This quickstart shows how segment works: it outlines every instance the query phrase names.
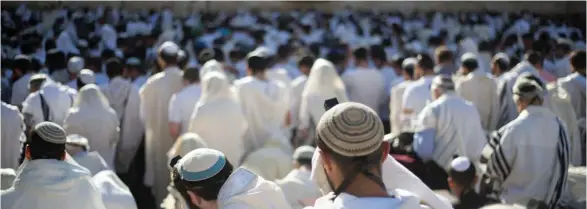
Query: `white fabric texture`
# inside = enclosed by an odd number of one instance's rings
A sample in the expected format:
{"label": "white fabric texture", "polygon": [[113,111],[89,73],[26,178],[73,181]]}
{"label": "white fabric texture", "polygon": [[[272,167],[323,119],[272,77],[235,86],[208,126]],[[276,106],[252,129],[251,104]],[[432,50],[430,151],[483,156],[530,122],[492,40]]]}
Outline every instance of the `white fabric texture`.
{"label": "white fabric texture", "polygon": [[498,88],[499,95],[500,101],[500,118],[498,122],[497,129],[498,129],[514,119],[518,116],[518,111],[513,99],[513,87],[517,79],[522,73],[528,72],[536,77],[540,78],[537,70],[527,61],[522,61],[515,66],[509,71],[502,75],[501,79],[503,82]]}
{"label": "white fabric texture", "polygon": [[0,190],[6,190],[12,187],[13,183],[16,178],[16,173],[14,169],[10,168],[4,168],[0,169]]}
{"label": "white fabric texture", "polygon": [[129,189],[119,178],[114,171],[110,170],[106,170],[98,173],[92,177],[92,182],[97,188],[101,193],[103,202],[107,209],[137,209],[137,207],[133,196]]}
{"label": "white fabric texture", "polygon": [[276,180],[275,182],[282,190],[284,195],[292,209],[301,209],[305,206],[300,203],[303,201],[319,199],[322,195],[317,185],[310,180],[311,172],[303,167],[301,168],[294,169],[282,179]]}
{"label": "white fabric texture", "polygon": [[32,118],[31,127],[32,127],[38,123],[45,121],[43,115],[41,104],[40,94],[42,94],[47,104],[49,111],[49,121],[53,122],[59,125],[62,125],[70,107],[73,105],[73,100],[75,97],[76,92],[75,91],[53,81],[48,78],[43,84],[40,90],[29,95],[23,103],[23,107],[22,111],[23,115],[30,114]]}
{"label": "white fabric texture", "polygon": [[202,84],[202,94],[200,99],[195,106],[195,109],[191,115],[188,131],[195,133],[201,136],[208,146],[210,148],[218,150],[225,154],[227,159],[235,166],[239,164],[243,153],[244,139],[247,128],[247,121],[231,87],[227,79],[222,73],[216,72],[209,72],[203,77]]}
{"label": "white fabric texture", "polygon": [[248,170],[243,168],[238,168],[230,176],[219,191],[217,202],[218,208],[229,209],[271,209],[276,208],[285,209],[289,209],[290,207],[281,190],[275,183],[268,181]]}
{"label": "white fabric texture", "polygon": [[170,177],[168,167],[166,154],[176,140],[171,138],[168,123],[168,111],[169,101],[172,95],[180,91],[182,87],[182,71],[176,66],[167,68],[163,71],[151,76],[145,85],[140,89],[141,105],[140,107],[144,120],[146,132],[146,140],[145,144],[146,148],[146,163],[145,184],[151,186],[157,203],[161,203],[167,194],[166,188],[170,181]]}
{"label": "white fabric texture", "polygon": [[180,124],[180,128],[179,133],[180,135],[187,132],[189,129],[190,118],[193,113],[197,103],[200,98],[202,90],[199,83],[195,83],[184,87],[181,91],[177,93],[172,96],[169,102],[169,122],[174,123]]}
{"label": "white fabric texture", "polygon": [[564,77],[559,79],[557,83],[559,87],[565,90],[569,97],[574,110],[577,115],[577,119],[584,118],[586,117],[586,98],[587,86],[585,77],[576,72]]}
{"label": "white fabric texture", "polygon": [[300,108],[302,96],[303,91],[307,82],[308,76],[304,75],[300,75],[292,81],[291,87],[290,112],[291,119],[290,123],[291,127],[296,127],[298,126],[300,122],[299,117]]}
{"label": "white fabric texture", "polygon": [[[382,179],[388,191],[400,189],[410,192],[418,196],[425,204],[430,206],[435,209],[449,209],[453,207],[450,204],[442,200],[415,175],[389,155],[388,155],[382,165]],[[326,177],[323,166],[322,157],[321,157],[319,148],[317,148],[312,159],[312,173],[311,178],[320,188],[323,194],[331,193]]]}
{"label": "white fabric texture", "polygon": [[56,208],[65,209],[77,209],[81,208],[92,209],[105,209],[100,193],[96,187],[91,182],[91,176],[87,170],[74,163],[64,161],[52,160],[33,160],[22,165],[17,172],[17,177],[12,188],[4,191],[0,194],[2,208],[7,209],[21,209],[25,208],[30,209]]}
{"label": "white fabric texture", "polygon": [[406,80],[392,87],[390,94],[390,100],[389,104],[390,114],[390,122],[391,132],[395,134],[399,134],[403,131],[409,130],[409,123],[402,121],[402,118],[407,118],[407,116],[402,117],[402,113],[403,107],[402,108],[403,99],[403,95],[406,88],[413,82],[410,80]]}
{"label": "white fabric texture", "polygon": [[317,200],[313,207],[306,207],[309,209],[358,209],[365,208],[382,209],[386,208],[401,209],[429,209],[430,207],[420,204],[420,199],[410,192],[399,190],[391,190],[393,191],[388,191],[389,195],[394,197],[363,197],[363,198],[354,196],[347,193],[342,193],[333,201],[331,200],[332,194],[327,195]]}
{"label": "white fabric texture", "polygon": [[24,75],[13,83],[12,88],[11,100],[10,103],[14,105],[21,105],[22,102],[26,99],[29,94],[28,84],[32,74],[29,73]]}
{"label": "white fabric texture", "polygon": [[168,162],[172,162],[170,161],[175,157],[179,155],[180,156],[185,157],[189,152],[199,148],[208,148],[208,147],[204,140],[197,134],[188,132],[180,136],[175,142],[171,149],[167,152],[167,156]]}
{"label": "white fabric texture", "polygon": [[455,91],[463,98],[473,103],[478,111],[481,118],[482,127],[488,132],[496,129],[499,115],[499,99],[497,93],[497,85],[494,79],[484,72],[478,69],[465,76],[461,79],[457,79]]}
{"label": "white fabric texture", "polygon": [[1,168],[6,168],[17,169],[19,166],[19,162],[21,143],[25,141],[26,139],[24,132],[25,125],[23,123],[23,117],[20,113],[17,107],[1,102],[0,116],[2,121],[0,124],[0,140],[1,160],[0,164]]}
{"label": "white fabric texture", "polygon": [[113,168],[118,172],[126,172],[128,169],[140,145],[145,129],[144,124],[140,117],[140,98],[137,87],[127,80],[123,79],[120,77],[114,77],[108,84],[101,86],[101,90],[106,98],[107,98],[111,108],[116,112],[118,120],[123,122],[120,124],[120,139],[117,145],[115,164]]}
{"label": "white fabric texture", "polygon": [[119,139],[119,122],[115,111],[109,106],[107,98],[103,95],[98,87],[92,83],[83,87],[80,91],[75,101],[74,105],[70,110],[65,120],[63,127],[68,134],[77,134],[88,139],[91,148],[99,153],[112,169],[114,165],[114,159],[116,147]]}
{"label": "white fabric texture", "polygon": [[331,62],[324,59],[317,59],[312,67],[302,94],[299,116],[300,124],[298,129],[307,129],[311,125],[310,120],[315,125],[317,124],[321,117],[325,112],[324,105],[323,107],[324,101],[333,98],[337,98],[340,104],[341,103],[349,101],[346,94],[345,85],[338,75],[334,66]]}
{"label": "white fabric texture", "polygon": [[413,131],[415,123],[417,119],[418,114],[422,111],[431,98],[431,93],[430,89],[434,76],[424,76],[416,81],[412,82],[408,85],[404,91],[402,98],[402,113],[399,121],[405,122],[407,127],[409,127],[407,131]]}
{"label": "white fabric texture", "polygon": [[384,100],[383,96],[385,91],[384,79],[378,70],[370,68],[365,69],[361,68],[354,71],[344,73],[342,77],[348,96],[349,101],[351,101],[363,104],[369,107],[374,110],[379,110],[379,106]]}
{"label": "white fabric texture", "polygon": [[568,137],[570,141],[571,151],[571,161],[572,165],[576,166],[580,166],[584,154],[581,147],[584,139],[580,134],[579,126],[586,124],[576,117],[575,111],[574,111],[567,93],[561,89],[557,89],[557,87],[552,85],[548,85],[546,95],[543,104],[543,106],[547,107],[561,119],[561,122],[565,123],[568,133]]}
{"label": "white fabric texture", "polygon": [[266,144],[264,147],[257,149],[248,155],[243,160],[242,167],[246,168],[252,171],[261,177],[268,180],[273,181],[285,177],[293,168],[292,161],[293,161],[291,153],[285,152],[283,148],[280,148],[278,144]]}
{"label": "white fabric texture", "polygon": [[74,155],[71,155],[72,159],[76,161],[79,165],[89,170],[91,175],[93,176],[98,173],[102,171],[110,169],[106,162],[98,152],[93,151],[91,152],[81,152]]}
{"label": "white fabric texture", "polygon": [[478,112],[474,105],[457,96],[454,92],[446,92],[440,97],[426,106],[421,112],[418,117],[418,121],[416,124],[416,131],[421,131],[431,129],[435,129],[434,148],[432,158],[439,166],[447,171],[450,169],[450,164],[454,155],[462,156],[466,156],[473,162],[478,163],[487,140],[480,122],[481,120]]}

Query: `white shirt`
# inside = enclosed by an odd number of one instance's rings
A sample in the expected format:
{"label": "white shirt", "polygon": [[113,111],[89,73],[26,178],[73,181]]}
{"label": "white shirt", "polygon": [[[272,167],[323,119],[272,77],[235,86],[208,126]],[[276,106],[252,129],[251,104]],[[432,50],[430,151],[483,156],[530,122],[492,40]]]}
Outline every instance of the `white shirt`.
{"label": "white shirt", "polygon": [[181,124],[180,135],[188,131],[190,118],[200,97],[201,93],[201,88],[199,84],[192,84],[187,86],[177,93],[172,96],[169,102],[169,122],[177,123]]}
{"label": "white shirt", "polygon": [[314,209],[361,209],[365,208],[374,209],[419,209],[430,208],[420,204],[420,199],[409,192],[401,190],[396,190],[394,191],[390,191],[390,197],[357,197],[344,192],[342,193],[332,201],[332,193],[320,198],[315,202]]}
{"label": "white shirt", "polygon": [[14,105],[21,105],[22,102],[26,99],[29,94],[28,84],[32,74],[28,73],[19,78],[17,81],[15,81],[12,87],[11,101],[10,103]]}
{"label": "white shirt", "polygon": [[434,76],[424,76],[418,80],[409,84],[406,88],[402,97],[402,113],[405,110],[411,110],[411,113],[407,113],[403,114],[406,118],[402,118],[401,121],[408,121],[409,127],[413,128],[412,125],[416,117],[419,113],[425,107],[427,103],[431,98],[431,84]]}
{"label": "white shirt", "polygon": [[146,82],[148,78],[148,76],[140,76],[136,78],[133,82],[133,83],[136,87],[140,89]]}
{"label": "white shirt", "polygon": [[300,104],[303,90],[305,86],[306,82],[308,78],[306,75],[300,75],[300,76],[293,80],[292,82],[291,93],[292,95],[290,112],[291,118],[291,125],[292,127],[296,127],[299,123],[299,118]]}
{"label": "white shirt", "polygon": [[388,105],[390,100],[390,96],[389,92],[391,91],[392,87],[395,83],[397,76],[394,69],[393,68],[388,66],[384,66],[380,71],[381,74],[384,79],[384,84],[385,88],[384,89],[383,102],[381,102],[379,110],[380,117],[388,119],[390,112],[389,113],[390,110]]}
{"label": "white shirt", "polygon": [[367,106],[376,111],[379,109],[379,106],[382,102],[385,88],[384,79],[378,70],[374,69],[364,69],[358,68],[360,69],[343,74],[342,79],[348,92],[349,100],[355,102],[361,103]]}
{"label": "white shirt", "polygon": [[[101,72],[99,72],[95,73],[97,72],[94,73],[95,79],[96,86],[97,85],[107,84],[109,81],[109,79],[106,74]],[[139,86],[138,88],[140,88]]]}

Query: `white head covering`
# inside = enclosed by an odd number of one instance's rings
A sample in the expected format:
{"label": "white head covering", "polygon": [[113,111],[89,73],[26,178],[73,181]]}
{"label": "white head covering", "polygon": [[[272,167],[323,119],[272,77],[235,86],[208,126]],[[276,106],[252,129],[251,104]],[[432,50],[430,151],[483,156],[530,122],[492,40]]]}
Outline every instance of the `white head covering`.
{"label": "white head covering", "polygon": [[101,92],[98,86],[94,84],[89,84],[81,88],[76,99],[75,99],[73,107],[80,109],[87,109],[91,111],[105,109],[109,109],[110,107],[107,99]]}
{"label": "white head covering", "polygon": [[67,67],[69,72],[73,74],[78,74],[84,67],[84,62],[83,58],[75,56],[69,59]]}
{"label": "white head covering", "polygon": [[84,147],[85,149],[89,151],[90,149],[90,147],[88,139],[80,135],[76,134],[69,134],[71,135],[67,135],[66,144],[70,144]]}
{"label": "white head covering", "polygon": [[207,73],[212,72],[219,72],[223,74],[224,74],[224,72],[221,63],[215,60],[209,60],[202,66],[200,71],[199,73],[201,78],[203,79]]}
{"label": "white head covering", "polygon": [[87,84],[95,84],[95,76],[93,71],[88,69],[84,69],[80,71],[77,77],[81,80],[82,83]]}
{"label": "white head covering", "polygon": [[334,66],[330,61],[320,58],[314,62],[312,67],[305,86],[303,92],[302,90],[302,95],[308,95],[317,94],[326,97],[330,98],[335,97],[345,97],[343,98],[338,98],[339,101],[348,101],[345,94],[340,94],[340,92],[345,92],[345,87]]}
{"label": "white head covering", "polygon": [[34,127],[35,132],[44,140],[51,143],[58,144],[65,144],[66,142],[66,133],[64,129],[56,123],[50,122],[45,121],[38,124]]}
{"label": "white head covering", "polygon": [[16,178],[16,173],[14,169],[8,168],[3,168],[1,169],[0,170],[0,180],[1,178],[0,185],[0,189],[3,190],[10,189],[8,188],[12,187],[13,183]]}
{"label": "white head covering", "polygon": [[203,103],[207,101],[211,101],[219,99],[233,98],[233,93],[230,88],[231,87],[228,80],[224,74],[219,72],[213,71],[208,73],[203,77],[202,84],[202,94],[200,98],[199,103]]}
{"label": "white head covering", "polygon": [[314,147],[306,145],[298,147],[294,152],[293,157],[294,160],[303,159],[312,159],[314,152],[316,150]]}
{"label": "white head covering", "polygon": [[180,156],[185,156],[190,152],[193,150],[201,148],[206,148],[208,147],[204,140],[198,135],[198,134],[189,132],[183,134],[177,139],[175,143],[172,147],[168,152],[167,154],[168,158],[168,160],[170,160],[179,155]]}
{"label": "white head covering", "polygon": [[171,41],[165,41],[159,46],[158,51],[159,54],[165,54],[174,55],[178,55],[178,54],[180,50],[179,46],[175,43]]}
{"label": "white head covering", "polygon": [[463,172],[470,168],[471,164],[470,160],[466,157],[456,157],[451,163],[451,168],[456,171],[459,172]]}

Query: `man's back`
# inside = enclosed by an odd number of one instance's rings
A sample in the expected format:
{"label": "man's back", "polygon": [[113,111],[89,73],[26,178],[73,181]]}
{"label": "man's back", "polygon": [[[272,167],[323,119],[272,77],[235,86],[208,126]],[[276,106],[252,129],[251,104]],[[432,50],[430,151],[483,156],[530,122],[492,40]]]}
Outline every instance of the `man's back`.
{"label": "man's back", "polygon": [[357,69],[357,70],[343,74],[342,79],[344,83],[348,93],[350,101],[361,103],[375,110],[377,110],[383,99],[385,85],[384,84],[384,79],[380,72],[374,69]]}
{"label": "man's back", "polygon": [[586,102],[585,104],[586,96],[586,78],[578,73],[574,73],[559,79],[558,83],[560,88],[563,88],[569,95],[572,104],[576,114],[577,114],[577,118],[585,118],[586,110]]}
{"label": "man's back", "polygon": [[499,100],[497,94],[497,86],[493,78],[481,71],[476,70],[457,82],[456,90],[459,95],[465,99],[473,103],[479,112],[482,124],[485,131],[494,131],[497,123],[497,118],[499,114]]}
{"label": "man's back", "polygon": [[8,190],[3,191],[0,196],[2,199],[2,208],[9,209],[34,209],[49,208],[72,209],[84,208],[91,209],[105,209],[99,192],[91,182],[91,178],[89,172],[85,169],[77,165],[65,161],[51,160],[34,160],[28,162],[18,175],[13,187]]}
{"label": "man's back", "polygon": [[17,169],[19,165],[19,161],[20,142],[25,140],[23,119],[21,114],[19,112],[17,107],[2,102],[0,115],[2,120],[0,136],[2,160],[0,164],[2,168],[8,168]]}
{"label": "man's back", "polygon": [[389,197],[357,197],[346,193],[342,193],[332,202],[330,194],[318,199],[312,209],[360,209],[365,208],[380,209],[424,209],[429,207],[424,205],[420,205],[420,199],[409,192],[401,190],[395,190],[391,192]]}
{"label": "man's back", "polygon": [[[38,91],[29,95],[23,103],[23,107],[22,111],[25,118],[31,124],[26,124],[32,126],[44,121],[50,121],[62,125],[69,109],[73,104],[75,97],[75,91],[52,81],[45,81],[50,83],[46,84]],[[43,99],[46,105],[46,113],[43,109]],[[45,114],[46,114],[48,120],[45,120]]]}
{"label": "man's back", "polygon": [[169,122],[179,123],[181,128],[179,133],[180,135],[188,131],[190,118],[199,99],[201,94],[201,88],[199,84],[193,84],[183,88],[181,91],[173,95],[170,100],[169,109]]}

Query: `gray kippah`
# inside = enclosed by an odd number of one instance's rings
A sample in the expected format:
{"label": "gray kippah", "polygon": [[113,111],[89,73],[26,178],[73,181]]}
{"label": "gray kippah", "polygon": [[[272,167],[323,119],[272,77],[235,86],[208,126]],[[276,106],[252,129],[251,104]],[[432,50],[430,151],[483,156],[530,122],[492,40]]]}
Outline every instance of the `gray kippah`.
{"label": "gray kippah", "polygon": [[351,102],[346,102],[337,105],[327,111],[321,118],[317,127],[317,132],[320,139],[331,149],[335,152],[344,156],[352,157],[359,156],[364,156],[372,153],[378,149],[383,141],[384,132],[383,125],[376,112],[362,104]]}
{"label": "gray kippah", "polygon": [[42,122],[38,124],[37,124],[34,129],[37,134],[43,139],[48,142],[56,144],[65,144],[66,142],[66,137],[67,139],[66,133],[63,128],[61,128],[58,124],[51,122]]}
{"label": "gray kippah", "polygon": [[522,99],[532,99],[536,97],[543,99],[544,95],[544,91],[543,89],[536,81],[525,78],[520,78],[516,80],[516,81],[513,88],[514,98],[515,100]]}
{"label": "gray kippah", "polygon": [[431,84],[433,88],[438,88],[444,90],[454,90],[455,88],[454,82],[453,81],[451,77],[446,75],[438,75],[432,80],[432,84]]}

